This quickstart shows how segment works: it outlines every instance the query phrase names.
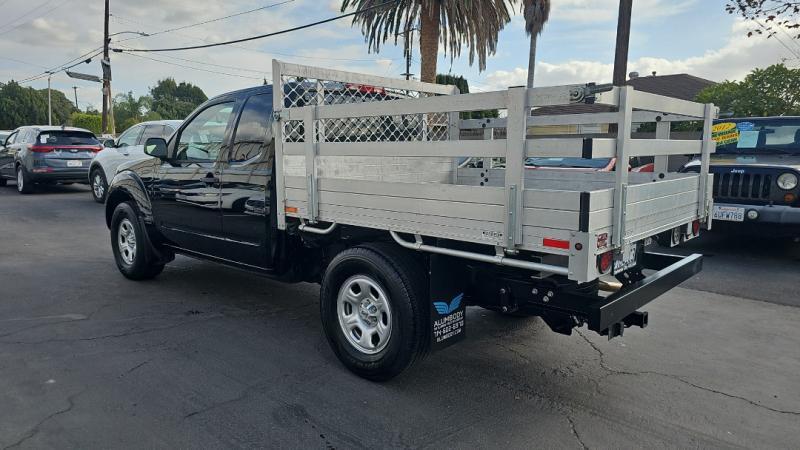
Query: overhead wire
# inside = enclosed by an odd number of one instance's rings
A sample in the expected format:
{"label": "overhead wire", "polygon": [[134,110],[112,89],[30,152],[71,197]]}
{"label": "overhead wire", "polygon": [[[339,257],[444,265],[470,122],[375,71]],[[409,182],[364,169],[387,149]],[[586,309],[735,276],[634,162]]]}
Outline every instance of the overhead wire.
{"label": "overhead wire", "polygon": [[[254,77],[243,75],[210,70],[171,62],[142,55],[138,54],[125,52],[127,55],[145,59],[165,64],[189,69],[199,71],[221,75],[254,80],[261,80],[262,78],[258,77]],[[269,72],[262,72],[265,74],[269,74]]]}
{"label": "overhead wire", "polygon": [[[73,0],[65,0],[60,3],[54,7],[45,12],[37,18],[41,18],[51,14],[66,4]],[[0,31],[0,35],[6,34],[19,28],[28,23],[26,20],[15,25],[8,29]],[[12,21],[1,27],[2,28],[15,21]],[[48,2],[40,6],[45,6]]]}
{"label": "overhead wire", "polygon": [[[262,50],[241,45],[231,44],[230,47],[273,56],[278,55],[293,58],[316,60],[338,61],[347,62],[376,62],[379,58],[342,58],[318,56],[307,56],[289,53]],[[211,43],[215,42],[199,36],[182,33],[172,32],[176,35],[190,40]],[[123,23],[127,23],[131,25],[142,26],[146,26],[144,23],[114,14],[112,18]],[[117,41],[114,42],[119,43],[134,39],[142,39],[154,35],[149,33],[149,36],[139,36]],[[404,58],[395,58],[391,61],[397,61]]]}
{"label": "overhead wire", "polygon": [[[392,0],[378,4],[352,12],[302,25],[270,33],[215,43],[201,45],[169,48],[145,49],[130,49],[124,50],[126,52],[147,53],[162,52],[181,51],[208,48],[228,45],[251,41],[285,34],[310,28],[366,12],[372,10],[384,7],[390,4],[396,3],[400,0]],[[114,52],[122,52],[123,50],[114,48]]]}
{"label": "overhead wire", "polygon": [[[228,19],[264,10],[294,2],[296,0],[285,0],[280,2],[245,11],[240,12],[221,17],[183,26],[172,28],[151,33],[147,33],[147,36],[137,36],[117,41],[118,43],[137,39],[141,39],[145,37],[150,37],[158,35],[182,30],[195,27]],[[111,16],[115,16],[114,14],[110,14]]]}

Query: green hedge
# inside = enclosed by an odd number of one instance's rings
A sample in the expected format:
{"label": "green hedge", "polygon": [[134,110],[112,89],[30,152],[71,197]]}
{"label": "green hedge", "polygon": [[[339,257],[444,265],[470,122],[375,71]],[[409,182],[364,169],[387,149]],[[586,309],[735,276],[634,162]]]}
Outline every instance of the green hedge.
{"label": "green hedge", "polygon": [[80,128],[88,129],[99,136],[102,132],[102,120],[100,114],[93,114],[73,112],[70,117],[70,122],[72,126]]}

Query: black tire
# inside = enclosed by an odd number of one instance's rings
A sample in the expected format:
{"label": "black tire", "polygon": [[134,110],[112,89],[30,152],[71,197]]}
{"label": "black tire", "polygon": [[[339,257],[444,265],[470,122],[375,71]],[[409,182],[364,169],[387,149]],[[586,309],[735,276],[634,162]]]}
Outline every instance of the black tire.
{"label": "black tire", "polygon": [[[102,169],[96,168],[91,171],[90,177],[90,185],[93,199],[97,202],[102,204],[106,202],[105,201],[107,196],[108,186],[107,181]],[[95,185],[95,177],[98,177],[102,187],[102,193],[98,198]]]}
{"label": "black tire", "polygon": [[[423,264],[401,248],[387,244],[367,244],[345,250],[334,257],[324,275],[321,285],[321,319],[326,336],[335,354],[348,369],[361,377],[375,381],[386,381],[398,375],[427,354],[430,345],[429,324],[429,310],[427,306],[428,277]],[[339,320],[338,303],[339,293],[353,278],[365,276],[374,281],[387,294],[391,313],[391,333],[381,350],[373,354],[365,353],[349,341]]]}
{"label": "black tire", "polygon": [[17,189],[20,194],[29,194],[33,192],[33,182],[30,176],[25,168],[21,165],[19,165],[16,170],[17,178]]}
{"label": "black tire", "polygon": [[[134,205],[130,202],[123,202],[117,206],[113,214],[111,224],[111,243],[117,267],[124,276],[132,280],[141,280],[152,279],[161,273],[165,265],[159,261],[146,234],[146,230],[137,213]],[[126,250],[122,249],[120,233],[121,228],[127,229],[129,234],[125,239],[127,243]],[[130,243],[130,234],[132,234],[134,242]],[[134,249],[133,253],[129,249]]]}
{"label": "black tire", "polygon": [[8,185],[7,184],[8,180],[0,176],[0,187],[4,187]]}

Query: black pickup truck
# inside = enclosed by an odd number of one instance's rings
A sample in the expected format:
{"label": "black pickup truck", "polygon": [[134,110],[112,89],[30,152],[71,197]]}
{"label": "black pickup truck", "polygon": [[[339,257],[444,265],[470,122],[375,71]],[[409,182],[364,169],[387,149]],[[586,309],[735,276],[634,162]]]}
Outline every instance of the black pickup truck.
{"label": "black pickup truck", "polygon": [[[321,283],[321,317],[326,335],[337,357],[352,371],[373,381],[392,378],[430,351],[440,349],[465,337],[466,305],[480,306],[503,314],[541,317],[554,331],[567,334],[582,324],[609,338],[621,335],[626,327],[647,325],[647,314],[636,310],[701,270],[701,256],[685,258],[643,253],[638,266],[625,272],[611,295],[600,281],[579,284],[562,276],[534,277],[530,271],[500,264],[502,257],[486,246],[425,237],[417,246],[436,245],[440,254],[423,253],[402,246],[397,235],[371,228],[319,224],[311,230],[300,219],[287,220],[286,230],[277,227],[272,87],[263,86],[214,97],[192,113],[167,142],[159,137],[147,140],[145,152],[152,157],[122,166],[111,181],[106,204],[106,218],[116,263],[123,275],[136,281],[156,277],[177,253],[229,265],[287,282]],[[468,253],[474,257],[470,261],[459,256]]]}

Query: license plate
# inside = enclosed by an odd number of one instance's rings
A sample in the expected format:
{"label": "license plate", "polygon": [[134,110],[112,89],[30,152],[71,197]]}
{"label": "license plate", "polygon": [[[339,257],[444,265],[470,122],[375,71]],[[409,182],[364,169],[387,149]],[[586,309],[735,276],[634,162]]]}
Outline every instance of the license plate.
{"label": "license plate", "polygon": [[614,275],[618,274],[634,267],[637,265],[637,259],[639,247],[637,243],[624,247],[622,252],[616,255],[614,263]]}
{"label": "license plate", "polygon": [[78,160],[68,160],[67,163],[67,167],[82,167],[82,161]]}
{"label": "license plate", "polygon": [[745,208],[737,207],[719,206],[715,205],[713,211],[713,219],[716,220],[736,222],[743,222],[745,214]]}

